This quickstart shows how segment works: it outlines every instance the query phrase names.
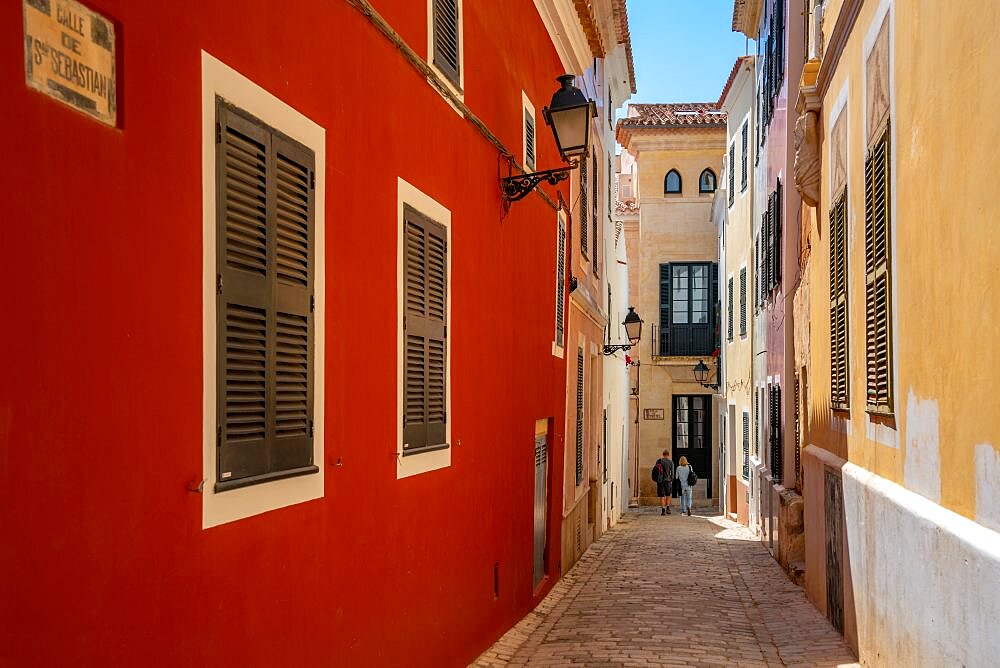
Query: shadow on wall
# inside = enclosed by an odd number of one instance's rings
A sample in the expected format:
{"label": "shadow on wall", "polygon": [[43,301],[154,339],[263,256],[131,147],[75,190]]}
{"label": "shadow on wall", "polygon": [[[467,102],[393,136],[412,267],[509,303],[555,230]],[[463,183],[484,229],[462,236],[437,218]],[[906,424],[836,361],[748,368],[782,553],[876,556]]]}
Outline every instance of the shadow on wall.
{"label": "shadow on wall", "polygon": [[804,516],[806,563],[805,583],[808,597],[845,638],[856,653],[858,648],[853,582],[851,575],[850,553],[844,502],[843,468],[848,457],[848,438],[852,430],[851,413],[832,409],[828,398],[821,402],[808,405],[807,418],[802,426],[802,494],[804,502]]}

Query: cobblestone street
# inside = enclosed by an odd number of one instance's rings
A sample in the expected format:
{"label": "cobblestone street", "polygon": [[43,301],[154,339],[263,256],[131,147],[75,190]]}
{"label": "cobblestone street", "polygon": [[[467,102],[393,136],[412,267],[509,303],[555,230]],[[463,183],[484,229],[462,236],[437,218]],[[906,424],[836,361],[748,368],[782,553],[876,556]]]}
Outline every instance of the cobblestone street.
{"label": "cobblestone street", "polygon": [[525,665],[670,666],[857,666],[848,645],[791,581],[746,528],[717,516],[659,516],[659,508],[625,514],[621,522],[591,548],[577,565],[534,610],[476,661],[475,666]]}

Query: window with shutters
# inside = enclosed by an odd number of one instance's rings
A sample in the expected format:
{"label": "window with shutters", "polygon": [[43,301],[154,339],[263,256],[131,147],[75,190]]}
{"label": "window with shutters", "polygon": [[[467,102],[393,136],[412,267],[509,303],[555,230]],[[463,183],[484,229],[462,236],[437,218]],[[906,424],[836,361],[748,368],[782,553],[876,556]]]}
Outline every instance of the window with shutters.
{"label": "window with shutters", "polygon": [[575,453],[575,484],[579,485],[583,483],[584,463],[584,394],[585,390],[584,377],[584,353],[582,347],[578,347],[577,368],[576,397]]}
{"label": "window with shutters", "polygon": [[216,98],[216,163],[217,195],[216,214],[217,448],[215,493],[318,471],[313,448],[314,425],[313,384],[314,377],[315,153],[247,113]]}
{"label": "window with shutters", "polygon": [[747,323],[748,319],[747,312],[747,269],[745,266],[740,268],[739,289],[739,309],[740,337],[744,339],[747,335]]}
{"label": "window with shutters", "polygon": [[664,194],[682,194],[682,180],[680,174],[676,170],[672,169],[665,175],[664,182]]}
{"label": "window with shutters", "polygon": [[581,254],[586,259],[589,253],[589,220],[588,209],[589,199],[588,190],[590,181],[588,165],[590,160],[585,156],[580,159],[579,164],[580,175],[579,186],[579,230]]}
{"label": "window with shutters", "polygon": [[750,464],[750,417],[748,409],[742,412],[742,476],[744,480],[749,480]]}
{"label": "window with shutters", "polygon": [[890,128],[887,120],[885,126],[869,149],[865,161],[865,295],[866,317],[866,407],[870,413],[893,414],[892,353],[891,207]]}
{"label": "window with shutters", "polygon": [[732,207],[735,201],[735,142],[730,145],[728,164],[728,191],[729,189],[728,201],[729,207]]}
{"label": "window with shutters", "polygon": [[537,162],[536,131],[536,122],[534,106],[530,101],[526,93],[522,90],[523,122],[523,163],[528,171],[535,171]]}
{"label": "window with shutters", "polygon": [[598,195],[600,190],[599,185],[600,181],[599,174],[597,153],[596,150],[591,154],[592,160],[592,177],[593,181],[591,189],[592,199],[590,212],[591,216],[592,240],[592,252],[593,272],[596,277],[600,275],[600,263],[601,254],[600,249],[599,206]]}
{"label": "window with shutters", "polygon": [[748,135],[749,130],[748,125],[748,121],[745,121],[742,127],[742,135],[741,182],[741,192],[746,191],[748,184],[748,150],[749,152]]}
{"label": "window with shutters", "polygon": [[566,248],[567,238],[566,221],[564,213],[560,210],[557,215],[556,256],[555,299],[555,333],[553,354],[562,357],[565,341],[565,312],[566,290]]}
{"label": "window with shutters", "polygon": [[727,340],[732,342],[734,338],[734,279],[731,275],[728,280],[727,289]]}
{"label": "window with shutters", "polygon": [[402,456],[406,456],[431,450],[447,448],[447,390],[448,368],[447,363],[448,287],[448,245],[446,228],[409,206],[404,207],[404,253],[403,257],[404,295],[403,329],[404,339],[403,380],[403,433]]}
{"label": "window with shutters", "polygon": [[429,0],[429,34],[431,65],[455,88],[457,93],[462,93],[464,75],[462,67],[463,47],[462,4],[463,0]]}
{"label": "window with shutters", "polygon": [[716,327],[718,290],[718,266],[714,263],[669,263],[660,265],[660,303],[659,356],[672,356],[710,355],[716,348],[718,331]]}
{"label": "window with shutters", "polygon": [[770,467],[772,478],[777,482],[781,482],[783,478],[783,454],[781,420],[781,391],[780,386],[774,385],[769,388],[769,401]]}
{"label": "window with shutters", "polygon": [[830,248],[830,313],[831,367],[831,406],[836,409],[849,410],[849,338],[848,315],[848,241],[847,218],[847,192],[845,188],[831,209],[829,230]]}

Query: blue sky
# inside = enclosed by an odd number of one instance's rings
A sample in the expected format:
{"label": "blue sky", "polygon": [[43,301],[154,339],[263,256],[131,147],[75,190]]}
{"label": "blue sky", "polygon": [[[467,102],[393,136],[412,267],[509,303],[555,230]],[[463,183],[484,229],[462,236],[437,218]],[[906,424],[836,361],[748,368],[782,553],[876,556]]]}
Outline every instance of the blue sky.
{"label": "blue sky", "polygon": [[733,0],[628,0],[627,5],[638,93],[631,97],[631,103],[717,101],[737,56],[755,52],[755,45],[742,35],[731,31]]}

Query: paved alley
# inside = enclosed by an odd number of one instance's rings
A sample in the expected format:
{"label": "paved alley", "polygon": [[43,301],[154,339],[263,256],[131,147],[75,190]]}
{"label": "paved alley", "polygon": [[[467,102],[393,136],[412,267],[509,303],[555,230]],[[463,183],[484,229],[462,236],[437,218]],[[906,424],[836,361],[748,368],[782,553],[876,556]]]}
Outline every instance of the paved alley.
{"label": "paved alley", "polygon": [[525,665],[652,666],[666,665],[685,666],[857,666],[848,645],[805,597],[746,528],[717,516],[660,516],[657,508],[626,514],[620,523],[590,549],[576,567],[561,580],[543,602],[475,662],[475,666]]}

